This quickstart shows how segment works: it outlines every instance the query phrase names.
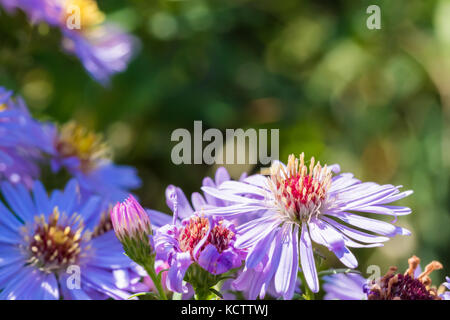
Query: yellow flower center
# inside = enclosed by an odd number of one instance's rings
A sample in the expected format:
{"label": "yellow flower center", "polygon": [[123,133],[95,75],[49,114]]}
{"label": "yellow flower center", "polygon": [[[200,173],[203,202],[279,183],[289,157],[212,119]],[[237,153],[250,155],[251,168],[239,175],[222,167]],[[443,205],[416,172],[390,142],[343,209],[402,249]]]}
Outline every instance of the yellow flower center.
{"label": "yellow flower center", "polygon": [[44,272],[55,272],[66,269],[69,265],[79,263],[79,259],[84,256],[89,252],[90,247],[82,244],[90,238],[88,232],[83,236],[84,225],[80,216],[74,213],[70,218],[65,215],[61,215],[57,207],[55,207],[52,214],[47,219],[42,215],[35,218],[35,222],[31,225],[27,225],[23,228],[24,238],[25,241],[22,248],[27,257],[27,263],[35,267]]}
{"label": "yellow flower center", "polygon": [[93,0],[64,0],[65,3],[64,8],[64,25],[67,22],[72,25],[79,23],[81,30],[97,25],[103,22],[105,18],[104,12],[103,14],[98,7],[97,2]]}
{"label": "yellow flower center", "polygon": [[102,140],[101,136],[87,130],[74,122],[70,122],[60,128],[60,132],[56,142],[56,147],[61,157],[76,157],[81,163],[81,169],[83,172],[87,172],[95,168],[100,160],[108,158],[110,153],[108,148]]}

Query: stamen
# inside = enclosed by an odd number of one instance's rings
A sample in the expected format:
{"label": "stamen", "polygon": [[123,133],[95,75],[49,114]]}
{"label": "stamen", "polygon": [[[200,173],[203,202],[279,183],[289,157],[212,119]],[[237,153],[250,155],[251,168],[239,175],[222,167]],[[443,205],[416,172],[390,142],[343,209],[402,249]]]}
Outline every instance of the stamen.
{"label": "stamen", "polygon": [[[178,239],[181,251],[191,253],[192,258],[194,258],[193,251],[198,244],[206,235],[210,227],[209,220],[202,216],[193,216],[185,226],[181,230]],[[220,253],[227,249],[234,235],[234,233],[223,225],[223,221],[219,221],[210,232],[207,239],[200,250],[201,251],[209,244],[214,245],[218,251]]]}
{"label": "stamen", "polygon": [[[81,257],[86,255],[88,248],[84,244],[88,236],[82,238],[82,233],[84,229],[82,221],[77,217],[69,217],[60,214],[59,209],[55,207],[52,214],[46,219],[43,215],[36,217],[34,224],[25,226],[23,230],[24,234],[24,242],[21,247],[27,257],[28,263],[45,272],[57,272],[61,270],[65,270],[69,265],[78,263]],[[84,250],[82,253],[82,246]]]}
{"label": "stamen", "polygon": [[434,261],[426,266],[425,271],[416,279],[414,279],[414,272],[420,263],[420,259],[413,255],[408,261],[409,267],[404,274],[395,274],[397,267],[391,267],[384,277],[382,277],[379,281],[373,282],[369,285],[368,296],[368,300],[438,300],[442,299],[439,297],[435,288],[431,288],[431,279],[428,275],[434,270],[443,268],[441,263]]}
{"label": "stamen", "polygon": [[414,277],[414,272],[420,263],[420,259],[417,256],[413,255],[412,257],[408,259],[408,261],[409,267],[405,273],[406,276],[407,274],[412,277]]}
{"label": "stamen", "polygon": [[423,279],[431,274],[434,270],[438,270],[443,268],[443,266],[440,262],[436,261],[433,261],[426,266],[424,271],[418,276],[418,280],[419,280]]}
{"label": "stamen", "polygon": [[279,164],[274,164],[271,168],[271,175],[269,179],[269,185],[275,197],[275,201],[280,209],[279,211],[284,219],[296,223],[308,221],[313,217],[320,214],[320,210],[324,203],[327,199],[326,195],[331,183],[332,174],[330,169],[325,165],[323,168],[319,162],[316,163],[312,157],[308,168],[305,164],[304,159],[304,153],[302,153],[298,159],[293,155],[289,156],[286,168]]}

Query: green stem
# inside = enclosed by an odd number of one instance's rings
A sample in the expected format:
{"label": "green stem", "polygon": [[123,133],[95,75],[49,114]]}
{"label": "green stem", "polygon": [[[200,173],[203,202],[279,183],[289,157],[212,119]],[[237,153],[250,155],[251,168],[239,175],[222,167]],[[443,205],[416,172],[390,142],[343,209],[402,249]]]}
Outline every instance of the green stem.
{"label": "green stem", "polygon": [[300,273],[300,275],[301,281],[304,286],[305,291],[304,292],[303,296],[305,299],[306,300],[315,300],[315,296],[314,294],[309,287],[303,274],[304,273]]}
{"label": "green stem", "polygon": [[162,286],[160,279],[161,278],[157,276],[153,266],[152,264],[144,264],[143,266],[146,271],[152,280],[158,292],[159,296],[161,300],[168,300],[163,287]]}

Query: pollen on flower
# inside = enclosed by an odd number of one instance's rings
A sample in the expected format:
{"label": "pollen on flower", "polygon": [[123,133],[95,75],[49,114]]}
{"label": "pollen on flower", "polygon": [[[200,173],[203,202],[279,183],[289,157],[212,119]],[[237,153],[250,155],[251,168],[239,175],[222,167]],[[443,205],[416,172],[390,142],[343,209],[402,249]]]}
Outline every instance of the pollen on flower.
{"label": "pollen on flower", "polygon": [[442,264],[436,261],[433,261],[425,267],[425,270],[415,279],[414,272],[419,265],[420,261],[419,257],[413,256],[408,261],[409,267],[404,274],[396,274],[397,268],[393,266],[389,270],[379,281],[373,281],[369,286],[367,292],[369,300],[441,300],[436,289],[431,287],[431,279],[429,275],[432,271],[443,268]]}
{"label": "pollen on flower", "polygon": [[77,264],[81,256],[85,255],[89,248],[88,246],[81,247],[87,236],[83,236],[84,226],[80,216],[76,214],[70,217],[61,214],[56,206],[53,212],[47,219],[42,215],[35,218],[35,223],[24,227],[24,242],[22,249],[27,257],[27,262],[45,272],[52,272],[66,269],[70,264]]}
{"label": "pollen on flower", "polygon": [[100,159],[105,159],[109,157],[109,150],[105,143],[102,140],[101,136],[89,131],[83,127],[73,122],[70,122],[61,127],[59,134],[56,140],[56,148],[60,156],[64,158],[75,157],[80,160],[80,169],[84,172],[88,172],[96,167]]}
{"label": "pollen on flower", "polygon": [[67,20],[72,15],[79,15],[80,25],[81,30],[97,25],[103,22],[105,18],[104,12],[103,14],[98,7],[97,2],[93,0],[68,0],[65,4],[64,15],[63,19],[64,25]]}
{"label": "pollen on flower", "polygon": [[304,161],[304,153],[302,153],[298,159],[294,155],[290,155],[285,169],[281,164],[274,164],[271,168],[271,174],[269,180],[269,185],[274,195],[281,214],[285,219],[297,222],[308,221],[311,217],[320,213],[320,209],[326,200],[326,194],[331,184],[331,179],[332,175],[331,170],[325,165],[323,168],[318,161],[316,164],[313,156],[308,169]]}
{"label": "pollen on flower", "polygon": [[[181,251],[186,252],[190,252],[193,258],[193,250],[206,235],[210,227],[209,221],[207,218],[198,216],[192,216],[187,223],[180,231],[178,239]],[[219,253],[221,253],[229,247],[230,242],[234,236],[234,233],[223,225],[222,221],[215,225],[209,234],[207,239],[200,249],[201,252],[209,243],[215,246]]]}

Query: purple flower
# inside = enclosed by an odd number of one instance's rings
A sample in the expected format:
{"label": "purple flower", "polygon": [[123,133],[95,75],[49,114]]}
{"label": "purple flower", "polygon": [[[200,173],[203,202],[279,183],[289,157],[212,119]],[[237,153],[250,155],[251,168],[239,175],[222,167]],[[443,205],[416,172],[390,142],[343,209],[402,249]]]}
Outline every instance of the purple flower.
{"label": "purple flower", "polygon": [[235,243],[238,248],[250,248],[246,261],[246,270],[251,273],[259,269],[254,291],[262,296],[265,288],[273,286],[277,294],[287,299],[292,299],[299,268],[299,259],[307,284],[313,292],[318,292],[319,284],[312,246],[313,241],[328,248],[349,268],[354,268],[358,265],[355,256],[350,252],[349,247],[359,248],[380,246],[391,237],[398,234],[409,235],[409,231],[390,223],[362,216],[356,212],[370,213],[393,216],[406,215],[411,212],[410,208],[390,205],[390,203],[410,195],[412,191],[400,192],[398,187],[370,182],[362,183],[347,172],[333,177],[333,172],[339,172],[339,166],[323,167],[312,158],[308,169],[304,162],[303,153],[298,160],[291,154],[287,166],[277,162],[272,165],[270,178],[259,175],[248,177],[241,182],[231,181],[224,182],[219,188],[202,187],[203,191],[215,197],[233,202],[231,206],[215,209],[205,210],[205,213],[231,218],[258,212],[260,216],[238,227],[242,235]]}
{"label": "purple flower", "polygon": [[128,270],[134,266],[133,262],[124,255],[120,243],[112,232],[98,232],[101,206],[101,198],[93,197],[81,202],[76,181],[71,180],[63,191],[55,190],[49,196],[39,181],[34,182],[31,195],[22,184],[14,186],[6,181],[1,185],[2,193],[8,207],[0,201],[0,289],[0,299],[30,299],[34,300],[49,299],[103,299],[109,297],[117,299],[126,299],[130,294],[120,288],[127,288]]}
{"label": "purple flower", "polygon": [[46,126],[48,144],[51,148],[50,154],[52,171],[57,172],[63,167],[77,180],[81,189],[81,193],[84,195],[96,194],[104,197],[106,201],[115,202],[124,200],[128,195],[130,190],[139,187],[141,183],[133,167],[115,165],[110,159],[110,153],[108,148],[101,138],[101,137],[87,130],[74,122],[70,122],[59,129],[53,125]]}
{"label": "purple flower", "polygon": [[153,250],[152,230],[150,220],[147,213],[131,194],[124,202],[116,204],[110,213],[112,224],[116,235],[122,244],[125,251],[129,257],[140,265],[144,265],[149,260]]}
{"label": "purple flower", "polygon": [[92,0],[13,0],[1,0],[0,3],[10,12],[14,9],[20,9],[27,13],[33,23],[45,22],[54,27],[61,29],[63,36],[63,48],[68,52],[77,56],[81,61],[84,67],[94,79],[104,85],[108,84],[111,76],[116,73],[124,71],[137,48],[138,44],[137,39],[124,32],[118,27],[112,24],[104,23],[105,17],[98,7],[96,1]]}
{"label": "purple flower", "polygon": [[158,258],[168,262],[170,268],[168,272],[166,285],[170,290],[181,293],[185,293],[189,290],[183,283],[184,276],[191,264],[196,264],[213,275],[221,274],[240,266],[245,256],[245,250],[236,249],[234,245],[237,232],[233,224],[225,220],[211,216],[207,217],[197,214],[195,214],[190,217],[185,219],[179,224],[170,224],[159,228],[155,236],[155,246]]}
{"label": "purple flower", "polygon": [[[404,274],[396,274],[397,268],[392,266],[384,277],[380,279],[376,279],[372,281],[366,279],[360,275],[352,273],[346,274],[341,273],[323,277],[325,283],[322,288],[326,291],[325,300],[405,300],[450,300],[449,292],[442,288],[438,289],[431,287],[431,280],[428,275],[434,270],[443,268],[439,262],[434,261],[426,266],[423,272],[420,266],[420,259],[413,255],[408,261],[409,267]],[[450,289],[449,276],[443,286]]]}
{"label": "purple flower", "polygon": [[420,259],[413,255],[408,261],[409,266],[404,274],[396,273],[398,267],[391,266],[386,274],[380,279],[374,280],[368,283],[368,287],[366,291],[368,300],[440,300],[443,298],[439,296],[437,289],[431,286],[432,282],[429,276],[434,270],[438,270],[443,268],[442,264],[437,261],[433,261],[426,266],[423,272],[421,272],[420,263]]}
{"label": "purple flower", "polygon": [[95,80],[104,85],[107,85],[112,75],[124,71],[132,57],[134,51],[137,47],[137,40],[117,27],[111,24],[106,24],[81,33],[70,30],[64,30],[65,38],[63,42],[64,49],[68,52],[76,55],[81,61],[84,67]]}
{"label": "purple flower", "polygon": [[5,179],[13,183],[23,183],[30,187],[33,180],[39,176],[39,169],[35,162],[41,159],[41,150],[46,149],[44,137],[44,133],[40,125],[30,115],[23,100],[19,97],[13,98],[13,93],[0,86],[0,179]]}

